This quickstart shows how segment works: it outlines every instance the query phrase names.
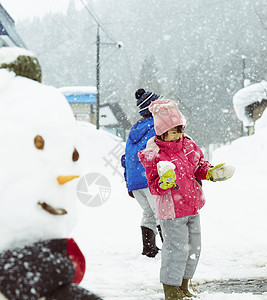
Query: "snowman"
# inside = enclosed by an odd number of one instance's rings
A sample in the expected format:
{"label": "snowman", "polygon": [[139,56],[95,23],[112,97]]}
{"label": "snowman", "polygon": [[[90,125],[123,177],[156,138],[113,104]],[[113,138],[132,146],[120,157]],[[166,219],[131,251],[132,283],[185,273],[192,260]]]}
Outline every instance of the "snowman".
{"label": "snowman", "polygon": [[0,299],[18,300],[53,299],[63,300],[74,299],[100,299],[99,297],[78,286],[82,279],[85,271],[85,260],[83,255],[73,239],[67,238],[76,221],[76,202],[75,189],[80,172],[79,153],[75,146],[76,126],[71,109],[63,95],[55,88],[41,83],[41,69],[38,61],[29,50],[13,47],[0,49],[0,208]]}

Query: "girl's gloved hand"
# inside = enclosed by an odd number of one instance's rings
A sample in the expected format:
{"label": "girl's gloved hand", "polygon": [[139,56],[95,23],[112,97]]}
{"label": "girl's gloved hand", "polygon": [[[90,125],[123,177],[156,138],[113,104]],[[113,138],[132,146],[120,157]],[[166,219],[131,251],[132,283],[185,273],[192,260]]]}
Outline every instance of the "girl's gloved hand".
{"label": "girl's gloved hand", "polygon": [[175,187],[177,186],[175,182],[176,178],[176,177],[175,173],[173,169],[171,169],[169,170],[163,174],[160,178],[159,184],[160,188],[165,189],[172,188],[173,186]]}
{"label": "girl's gloved hand", "polygon": [[210,168],[207,172],[206,177],[208,180],[215,181],[223,181],[228,179],[232,177],[235,171],[235,168],[232,166],[228,166],[224,164],[226,163],[222,163]]}
{"label": "girl's gloved hand", "polygon": [[158,161],[157,167],[158,173],[160,178],[159,183],[160,188],[164,189],[168,189],[174,187],[178,188],[178,185],[175,183],[176,177],[174,170],[175,166],[174,164],[168,161],[160,161],[159,163]]}

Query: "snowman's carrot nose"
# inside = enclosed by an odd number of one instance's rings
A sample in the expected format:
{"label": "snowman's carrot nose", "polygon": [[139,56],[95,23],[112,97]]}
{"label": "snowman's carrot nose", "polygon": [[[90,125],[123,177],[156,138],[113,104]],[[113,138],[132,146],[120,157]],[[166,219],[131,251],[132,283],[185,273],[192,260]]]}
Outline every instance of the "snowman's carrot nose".
{"label": "snowman's carrot nose", "polygon": [[66,184],[64,183],[68,183],[67,182],[79,177],[78,175],[70,175],[68,176],[59,176],[58,175],[57,180],[60,185]]}

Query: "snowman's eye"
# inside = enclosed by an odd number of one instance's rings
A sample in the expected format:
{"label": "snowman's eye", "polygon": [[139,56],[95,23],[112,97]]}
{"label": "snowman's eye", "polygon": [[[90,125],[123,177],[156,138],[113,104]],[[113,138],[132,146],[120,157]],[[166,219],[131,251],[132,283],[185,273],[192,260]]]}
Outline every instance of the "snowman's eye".
{"label": "snowman's eye", "polygon": [[38,135],[36,136],[35,136],[34,140],[34,144],[36,148],[40,150],[44,149],[44,145],[45,143],[43,138],[41,137],[43,136]]}
{"label": "snowman's eye", "polygon": [[79,154],[77,150],[76,149],[75,147],[72,155],[72,159],[75,163],[79,158]]}

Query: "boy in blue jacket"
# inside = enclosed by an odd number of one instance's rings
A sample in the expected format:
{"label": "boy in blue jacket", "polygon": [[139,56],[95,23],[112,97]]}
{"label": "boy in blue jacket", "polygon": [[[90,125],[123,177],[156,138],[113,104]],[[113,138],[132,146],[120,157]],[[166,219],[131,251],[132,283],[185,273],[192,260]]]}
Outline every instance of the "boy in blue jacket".
{"label": "boy in blue jacket", "polygon": [[142,119],[140,120],[131,128],[128,139],[126,143],[125,155],[122,156],[121,163],[125,170],[124,174],[127,185],[129,195],[135,198],[143,210],[143,216],[141,221],[141,225],[143,245],[143,249],[142,254],[151,257],[155,257],[159,250],[156,246],[155,238],[157,233],[157,227],[162,238],[160,227],[155,215],[155,201],[154,196],[150,193],[147,180],[145,174],[145,170],[138,157],[138,152],[145,148],[148,140],[155,135],[154,122],[152,115],[148,108],[152,101],[162,98],[161,96],[143,89],[138,89],[135,94],[137,101],[137,106]]}

